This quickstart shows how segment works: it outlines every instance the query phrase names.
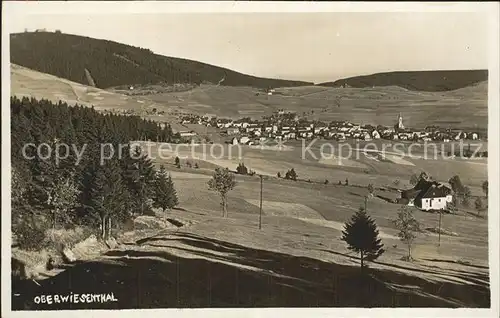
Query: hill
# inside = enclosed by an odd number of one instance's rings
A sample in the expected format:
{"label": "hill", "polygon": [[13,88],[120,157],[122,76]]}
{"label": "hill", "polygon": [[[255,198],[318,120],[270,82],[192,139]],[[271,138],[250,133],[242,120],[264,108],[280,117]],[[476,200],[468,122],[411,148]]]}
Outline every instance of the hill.
{"label": "hill", "polygon": [[128,85],[153,84],[162,83],[168,84],[183,83],[201,84],[206,82],[228,86],[247,86],[259,88],[311,85],[312,83],[255,77],[212,65],[190,60],[159,55],[154,53],[150,50],[118,43],[111,41],[61,33],[41,32],[24,32],[10,35],[11,49],[11,62],[34,70],[53,75],[79,83],[104,88]]}
{"label": "hill", "polygon": [[[345,120],[362,123],[393,125],[400,111],[403,116],[405,125],[411,127],[424,127],[428,125],[446,126],[467,129],[486,129],[488,124],[487,107],[488,86],[486,81],[460,89],[444,92],[417,92],[393,86],[369,88],[341,88],[309,86],[278,88],[272,96],[259,92],[257,88],[208,85],[202,84],[188,91],[170,92],[139,96],[125,96],[118,90],[104,90],[35,71],[13,64],[11,68],[11,95],[44,98],[55,102],[62,100],[71,104],[92,105],[98,110],[113,109],[119,112],[135,113],[153,120],[167,121],[174,125],[176,113],[210,114],[223,117],[239,118],[246,116],[257,118],[271,114],[279,109],[288,109],[313,120],[317,119],[322,121]],[[147,111],[155,109],[165,114],[161,116],[146,116]]]}
{"label": "hill", "polygon": [[439,70],[437,71],[414,71],[396,72],[378,73],[370,75],[353,77],[342,79],[332,82],[319,83],[318,86],[339,87],[347,86],[357,88],[361,88],[383,86],[397,86],[416,91],[448,91],[463,88],[487,80],[488,74],[488,70],[451,70],[443,71]]}

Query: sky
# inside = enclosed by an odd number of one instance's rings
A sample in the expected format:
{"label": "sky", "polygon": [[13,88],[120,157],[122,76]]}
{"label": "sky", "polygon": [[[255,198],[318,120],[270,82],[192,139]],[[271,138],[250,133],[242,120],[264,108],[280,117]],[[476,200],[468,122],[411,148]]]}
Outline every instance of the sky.
{"label": "sky", "polygon": [[340,78],[388,71],[466,69],[488,69],[488,22],[483,13],[438,12],[418,13],[382,13],[344,12],[340,13],[219,13],[97,14],[31,15],[23,19],[13,19],[10,31],[15,32],[45,28],[49,31],[60,30],[67,33],[105,39],[150,49],[157,54],[191,59],[227,68],[247,74],[266,77],[311,81],[316,83],[335,80]]}

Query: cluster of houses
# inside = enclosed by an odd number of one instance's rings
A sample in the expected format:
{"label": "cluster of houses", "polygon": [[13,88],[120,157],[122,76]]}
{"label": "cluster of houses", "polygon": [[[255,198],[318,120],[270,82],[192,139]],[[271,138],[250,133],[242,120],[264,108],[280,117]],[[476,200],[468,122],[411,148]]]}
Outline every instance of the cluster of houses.
{"label": "cluster of houses", "polygon": [[476,132],[468,132],[461,130],[442,129],[433,125],[421,130],[414,130],[404,127],[402,115],[399,114],[396,125],[392,127],[365,125],[360,125],[346,121],[333,121],[329,123],[308,120],[299,118],[296,114],[281,109],[270,116],[264,117],[260,120],[254,120],[248,117],[236,120],[206,116],[190,115],[182,118],[182,124],[198,124],[206,126],[217,127],[230,138],[239,137],[248,142],[237,141],[241,143],[246,143],[266,139],[282,140],[323,138],[341,141],[352,139],[369,141],[378,139],[424,141],[442,141],[446,142],[462,140],[478,140],[480,135]]}

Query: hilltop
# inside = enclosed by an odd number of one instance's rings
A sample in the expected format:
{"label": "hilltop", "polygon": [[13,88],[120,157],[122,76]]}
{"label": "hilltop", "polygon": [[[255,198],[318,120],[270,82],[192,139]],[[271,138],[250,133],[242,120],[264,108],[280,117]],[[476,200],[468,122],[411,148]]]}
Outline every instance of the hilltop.
{"label": "hilltop", "polygon": [[318,84],[318,86],[337,87],[341,87],[345,86],[357,88],[369,88],[381,86],[397,86],[415,91],[450,91],[470,86],[483,81],[486,81],[488,77],[488,70],[438,70],[436,71],[413,71],[395,72],[379,73],[363,76],[358,76],[341,79],[335,81]]}
{"label": "hilltop", "polygon": [[147,49],[127,45],[111,41],[55,32],[24,32],[10,35],[11,53],[11,62],[34,70],[49,74],[75,82],[100,88],[107,88],[126,85],[155,84],[162,83],[169,85],[179,83],[190,83],[198,85],[202,83],[219,84],[225,86],[248,86],[256,88],[281,87],[312,85],[312,83],[255,77],[212,65],[190,60],[159,55]]}

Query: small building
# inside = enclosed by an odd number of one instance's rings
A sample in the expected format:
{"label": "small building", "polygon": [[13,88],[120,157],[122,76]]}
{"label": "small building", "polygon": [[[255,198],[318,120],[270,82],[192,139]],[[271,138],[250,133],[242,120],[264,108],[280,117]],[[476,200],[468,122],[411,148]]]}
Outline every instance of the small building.
{"label": "small building", "polygon": [[430,181],[423,178],[413,188],[408,190],[402,191],[401,198],[407,200],[409,206],[414,206],[424,211],[435,210],[446,210],[447,204],[452,202],[453,197],[451,193],[451,189],[446,186],[435,181]]}
{"label": "small building", "polygon": [[238,145],[239,143],[237,138],[235,137],[234,137],[231,142],[232,145]]}
{"label": "small building", "polygon": [[238,127],[229,127],[227,130],[227,134],[230,135],[234,135],[239,133],[240,131]]}
{"label": "small building", "polygon": [[189,137],[196,136],[196,133],[193,131],[179,131],[180,136],[183,137]]}
{"label": "small building", "polygon": [[239,143],[242,144],[248,144],[248,143],[250,140],[250,138],[246,136],[244,136],[240,138]]}

